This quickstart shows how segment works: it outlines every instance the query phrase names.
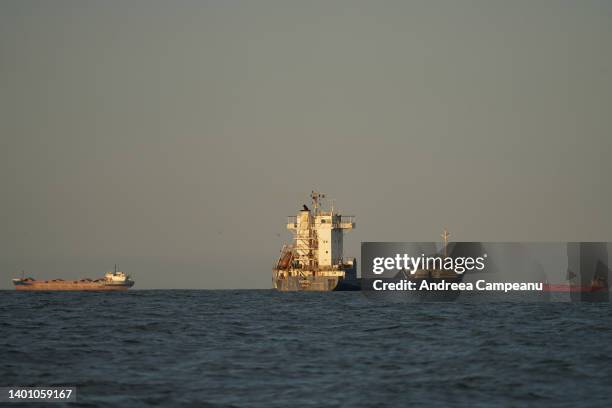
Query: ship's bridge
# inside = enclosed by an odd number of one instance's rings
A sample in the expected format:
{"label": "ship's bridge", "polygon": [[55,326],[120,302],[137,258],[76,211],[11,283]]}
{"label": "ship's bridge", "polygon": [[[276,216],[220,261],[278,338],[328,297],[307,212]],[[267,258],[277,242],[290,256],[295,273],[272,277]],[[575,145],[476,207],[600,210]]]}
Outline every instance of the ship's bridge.
{"label": "ship's bridge", "polygon": [[[315,229],[319,227],[324,226],[330,225],[331,229],[354,229],[356,226],[355,220],[355,216],[350,215],[348,216],[344,216],[336,214],[329,213],[325,213],[321,212],[313,221],[313,226]],[[298,226],[298,216],[288,216],[286,226],[288,230],[297,230]]]}

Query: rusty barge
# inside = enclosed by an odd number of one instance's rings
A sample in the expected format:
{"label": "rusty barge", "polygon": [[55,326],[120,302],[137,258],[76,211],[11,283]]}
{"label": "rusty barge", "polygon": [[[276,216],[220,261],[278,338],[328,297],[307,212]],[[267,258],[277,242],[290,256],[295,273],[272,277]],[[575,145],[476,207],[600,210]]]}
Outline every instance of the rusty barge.
{"label": "rusty barge", "polygon": [[23,291],[125,291],[132,287],[135,283],[130,276],[120,271],[115,267],[114,272],[108,272],[102,278],[94,279],[66,280],[62,279],[44,280],[37,280],[30,277],[26,278],[16,278],[12,280],[16,290]]}

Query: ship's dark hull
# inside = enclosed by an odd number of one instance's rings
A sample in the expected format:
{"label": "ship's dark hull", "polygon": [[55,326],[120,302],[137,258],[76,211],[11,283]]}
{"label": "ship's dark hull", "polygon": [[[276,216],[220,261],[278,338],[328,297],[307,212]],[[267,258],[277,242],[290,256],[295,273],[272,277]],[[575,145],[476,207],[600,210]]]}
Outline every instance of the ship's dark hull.
{"label": "ship's dark hull", "polygon": [[350,280],[346,279],[340,281],[334,290],[335,291],[361,291],[361,279],[356,279]]}

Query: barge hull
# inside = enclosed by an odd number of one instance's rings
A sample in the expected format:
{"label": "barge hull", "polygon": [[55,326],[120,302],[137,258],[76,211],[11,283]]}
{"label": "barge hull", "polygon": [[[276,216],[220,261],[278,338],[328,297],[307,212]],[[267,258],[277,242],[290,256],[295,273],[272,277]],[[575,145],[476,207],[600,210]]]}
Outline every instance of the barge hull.
{"label": "barge hull", "polygon": [[52,282],[46,283],[42,282],[38,283],[33,283],[15,284],[15,289],[19,291],[126,291],[133,285],[127,285],[111,284],[111,285],[95,283],[73,283],[61,282],[63,283]]}

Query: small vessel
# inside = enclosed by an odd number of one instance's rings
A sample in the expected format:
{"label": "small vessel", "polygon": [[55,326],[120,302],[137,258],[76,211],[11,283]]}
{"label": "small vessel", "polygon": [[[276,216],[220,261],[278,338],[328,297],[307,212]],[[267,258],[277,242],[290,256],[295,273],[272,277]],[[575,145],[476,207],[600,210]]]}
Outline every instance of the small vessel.
{"label": "small vessel", "polygon": [[12,280],[16,290],[25,291],[124,291],[133,286],[135,282],[131,278],[131,277],[123,272],[117,270],[116,264],[114,272],[107,272],[103,278],[99,278],[94,280],[90,279],[70,280],[56,279],[43,281],[34,279],[30,277],[26,278],[16,278]]}
{"label": "small vessel", "polygon": [[343,216],[335,211],[333,204],[329,210],[324,208],[325,195],[312,191],[310,196],[312,200],[312,210],[305,204],[296,216],[289,216],[286,227],[293,233],[293,243],[283,246],[280,257],[273,267],[273,287],[280,291],[322,291],[345,290],[359,290],[359,282],[356,275],[357,262],[355,258],[343,258],[343,237],[344,231],[355,229],[355,221],[354,216]]}

